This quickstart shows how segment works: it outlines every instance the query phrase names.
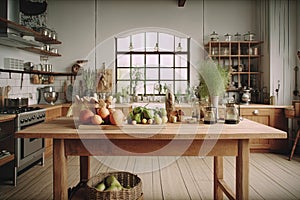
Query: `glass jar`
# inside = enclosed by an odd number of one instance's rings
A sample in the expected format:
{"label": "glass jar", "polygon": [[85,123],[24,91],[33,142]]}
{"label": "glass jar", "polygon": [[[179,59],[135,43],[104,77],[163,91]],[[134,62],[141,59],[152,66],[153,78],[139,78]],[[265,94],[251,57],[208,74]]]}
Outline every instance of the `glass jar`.
{"label": "glass jar", "polygon": [[217,118],[216,107],[206,107],[204,113],[204,124],[215,124],[217,122]]}
{"label": "glass jar", "polygon": [[238,124],[239,122],[239,111],[236,105],[234,104],[236,103],[227,103],[226,106],[225,119],[225,123],[228,124]]}
{"label": "glass jar", "polygon": [[210,34],[210,37],[211,41],[218,41],[219,39],[219,37],[218,32],[217,34],[214,30],[213,33]]}

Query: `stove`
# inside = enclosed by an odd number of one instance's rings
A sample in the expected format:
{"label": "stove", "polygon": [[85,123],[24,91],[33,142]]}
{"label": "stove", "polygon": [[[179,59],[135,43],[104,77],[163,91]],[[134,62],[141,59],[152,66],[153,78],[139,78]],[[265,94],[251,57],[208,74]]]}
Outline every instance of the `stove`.
{"label": "stove", "polygon": [[22,107],[20,108],[0,108],[0,114],[17,114],[27,112],[39,110],[41,110],[41,108],[39,107]]}
{"label": "stove", "polygon": [[[39,162],[44,166],[44,156],[45,146],[43,138],[16,138],[14,143],[15,159],[14,180],[16,186],[16,176],[21,173],[35,164]],[[20,108],[0,108],[0,114],[16,114],[15,123],[15,131],[21,130],[33,125],[44,122],[46,117],[46,110],[42,108],[38,107],[22,107]]]}

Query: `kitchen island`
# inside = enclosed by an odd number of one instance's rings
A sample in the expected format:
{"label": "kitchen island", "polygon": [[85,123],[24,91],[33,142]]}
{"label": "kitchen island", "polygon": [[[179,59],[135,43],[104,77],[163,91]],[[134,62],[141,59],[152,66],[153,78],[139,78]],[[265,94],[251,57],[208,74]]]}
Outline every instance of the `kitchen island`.
{"label": "kitchen island", "polygon": [[[125,125],[121,127],[95,128],[96,126],[77,129],[73,118],[59,118],[54,120],[33,126],[27,128],[16,133],[15,137],[24,138],[52,138],[54,143],[53,150],[53,187],[54,199],[68,199],[68,184],[67,161],[68,156],[80,156],[80,181],[85,182],[90,176],[90,171],[89,156],[122,155],[149,156],[214,156],[214,199],[223,199],[223,192],[231,199],[249,199],[249,140],[260,138],[273,138],[282,139],[287,137],[287,133],[283,131],[258,123],[245,119],[236,125],[216,124],[212,125],[196,124],[172,124],[168,123],[164,126],[154,125],[143,125],[139,126]],[[236,156],[236,189],[235,194],[228,186],[223,178],[223,156]]]}

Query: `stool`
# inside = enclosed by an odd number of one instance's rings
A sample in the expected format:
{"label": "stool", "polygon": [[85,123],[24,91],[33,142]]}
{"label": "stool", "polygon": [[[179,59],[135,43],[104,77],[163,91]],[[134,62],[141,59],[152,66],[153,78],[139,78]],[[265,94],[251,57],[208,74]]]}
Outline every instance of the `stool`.
{"label": "stool", "polygon": [[296,148],[300,135],[300,127],[297,132],[293,146],[289,157],[289,160],[291,160],[294,154],[294,152]]}

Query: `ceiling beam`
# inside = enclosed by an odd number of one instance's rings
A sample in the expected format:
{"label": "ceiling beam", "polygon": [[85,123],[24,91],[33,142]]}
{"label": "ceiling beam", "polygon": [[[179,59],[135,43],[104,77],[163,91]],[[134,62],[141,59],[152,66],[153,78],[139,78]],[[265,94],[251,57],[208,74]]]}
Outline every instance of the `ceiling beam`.
{"label": "ceiling beam", "polygon": [[184,7],[186,0],[178,0],[178,7]]}

